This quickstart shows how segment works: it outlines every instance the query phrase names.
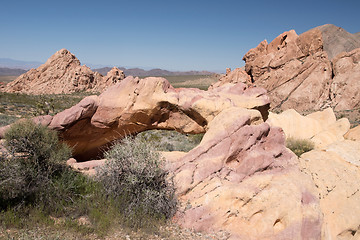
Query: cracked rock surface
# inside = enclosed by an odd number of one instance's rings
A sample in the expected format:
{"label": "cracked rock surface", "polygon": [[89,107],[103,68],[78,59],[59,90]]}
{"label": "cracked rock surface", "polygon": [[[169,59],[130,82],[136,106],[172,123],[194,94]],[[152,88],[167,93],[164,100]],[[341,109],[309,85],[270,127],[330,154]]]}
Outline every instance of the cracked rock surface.
{"label": "cracked rock surface", "polygon": [[175,218],[177,222],[184,227],[193,229],[197,231],[225,231],[230,233],[230,239],[321,239],[322,215],[315,187],[310,177],[300,171],[297,157],[284,146],[285,136],[281,128],[271,127],[266,123],[251,124],[251,115],[246,113],[241,109],[225,110],[215,117],[199,146],[184,155],[175,154],[172,158],[167,152],[168,167],[173,174],[178,193],[182,204],[178,213]]}
{"label": "cracked rock surface", "polygon": [[288,109],[292,108],[301,111],[312,109],[319,110],[330,106],[337,110],[342,110],[358,108],[360,100],[359,88],[360,70],[359,56],[360,50],[360,41],[351,34],[342,29],[332,25],[324,25],[310,30],[299,35],[293,30],[288,31],[281,34],[270,43],[265,40],[256,47],[247,52],[243,58],[246,63],[245,70],[251,78],[254,85],[263,87],[267,89],[272,102],[271,103],[272,108]]}

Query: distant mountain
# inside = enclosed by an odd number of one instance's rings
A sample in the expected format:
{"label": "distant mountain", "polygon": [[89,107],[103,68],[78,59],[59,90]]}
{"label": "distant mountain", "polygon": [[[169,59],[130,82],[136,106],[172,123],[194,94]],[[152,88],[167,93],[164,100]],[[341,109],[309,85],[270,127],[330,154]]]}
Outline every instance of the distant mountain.
{"label": "distant mountain", "polygon": [[16,60],[8,58],[0,58],[0,67],[3,68],[19,69],[23,69],[28,70],[32,68],[37,68],[42,64],[44,63],[33,61],[24,61]]}
{"label": "distant mountain", "polygon": [[319,29],[322,33],[324,49],[327,52],[329,59],[333,59],[337,55],[342,52],[349,52],[357,48],[360,48],[360,33],[353,34],[348,32],[342,28],[336,26],[332,24],[327,24],[315,28]]}
{"label": "distant mountain", "polygon": [[22,69],[16,69],[8,68],[4,68],[0,67],[0,76],[17,76],[22,74],[26,72],[26,70]]}
{"label": "distant mountain", "polygon": [[[213,72],[203,71],[187,71],[183,72],[179,71],[171,71],[160,69],[156,69],[146,70],[139,68],[132,68],[128,69],[123,67],[117,67],[121,70],[123,70],[126,76],[165,76],[186,75],[210,75],[214,74]],[[104,75],[105,75],[112,69],[109,67],[103,67],[105,68],[100,68],[94,69],[92,70]]]}

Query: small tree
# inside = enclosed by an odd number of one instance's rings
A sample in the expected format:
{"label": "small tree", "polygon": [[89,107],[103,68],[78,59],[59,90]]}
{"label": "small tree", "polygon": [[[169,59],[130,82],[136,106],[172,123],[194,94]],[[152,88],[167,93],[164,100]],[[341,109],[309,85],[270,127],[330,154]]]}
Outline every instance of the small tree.
{"label": "small tree", "polygon": [[151,146],[141,139],[135,139],[127,137],[121,142],[114,145],[105,155],[108,160],[106,164],[98,172],[98,178],[103,185],[107,195],[112,197],[120,204],[122,204],[123,213],[127,220],[128,225],[135,228],[142,227],[149,219],[170,218],[175,213],[177,204],[174,187],[171,181],[167,180],[168,172],[161,167],[162,162],[158,153],[153,150]]}

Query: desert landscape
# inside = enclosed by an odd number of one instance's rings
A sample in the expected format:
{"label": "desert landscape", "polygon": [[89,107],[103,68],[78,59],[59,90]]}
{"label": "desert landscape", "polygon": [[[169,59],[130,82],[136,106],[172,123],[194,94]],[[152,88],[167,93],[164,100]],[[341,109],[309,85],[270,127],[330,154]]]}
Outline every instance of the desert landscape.
{"label": "desert landscape", "polygon": [[[78,58],[68,50],[61,49],[55,53],[42,65],[27,71],[19,69],[2,69],[3,73],[0,77],[0,148],[1,168],[0,172],[1,214],[0,238],[9,239],[327,239],[360,239],[360,79],[360,37],[332,24],[326,24],[309,30],[299,35],[293,29],[283,33],[269,43],[265,39],[244,55],[245,66],[217,74],[205,71],[177,72],[154,69],[149,71],[114,67],[93,69],[81,64]],[[23,164],[28,168],[36,167],[36,173],[19,173]],[[47,147],[41,142],[49,136],[40,134],[49,134],[53,140],[51,147]],[[48,191],[58,192],[57,195],[46,195]],[[45,205],[54,205],[56,210],[50,209]],[[62,152],[51,153],[57,149]]]}

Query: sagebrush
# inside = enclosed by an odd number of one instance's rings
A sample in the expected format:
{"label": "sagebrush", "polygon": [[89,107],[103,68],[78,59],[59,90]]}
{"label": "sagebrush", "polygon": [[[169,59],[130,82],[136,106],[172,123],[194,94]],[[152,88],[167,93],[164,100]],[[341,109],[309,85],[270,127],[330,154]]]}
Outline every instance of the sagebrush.
{"label": "sagebrush", "polygon": [[6,132],[5,136],[6,142],[5,146],[11,155],[2,159],[0,163],[0,190],[1,194],[0,201],[11,201],[12,203],[23,202],[27,203],[40,202],[45,202],[49,200],[49,193],[54,192],[55,183],[62,174],[71,174],[66,168],[65,163],[71,154],[71,149],[64,144],[59,142],[57,133],[46,128],[29,120],[16,123]]}
{"label": "sagebrush", "polygon": [[290,149],[292,151],[299,157],[304,153],[310,151],[314,149],[314,143],[310,140],[306,139],[288,138],[286,141],[286,147]]}
{"label": "sagebrush", "polygon": [[128,225],[135,228],[144,226],[153,220],[166,219],[172,217],[176,210],[177,201],[175,195],[175,189],[173,183],[168,178],[168,172],[162,166],[162,162],[160,156],[147,142],[142,139],[135,139],[127,137],[119,143],[114,145],[105,155],[108,160],[98,173],[98,178],[103,185],[107,195],[113,197],[116,201],[122,205],[122,213],[126,218]]}

